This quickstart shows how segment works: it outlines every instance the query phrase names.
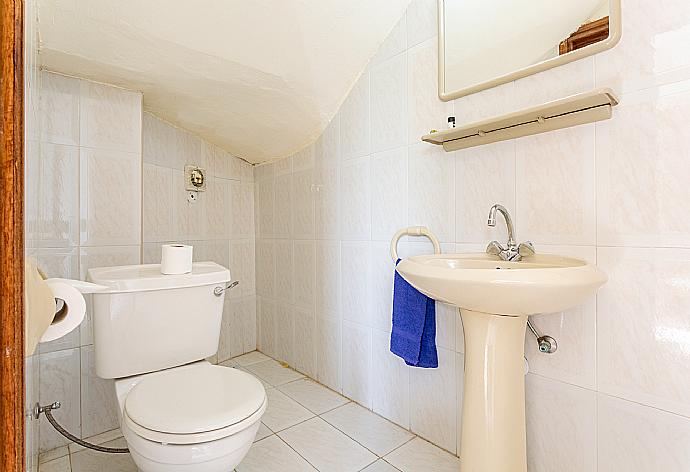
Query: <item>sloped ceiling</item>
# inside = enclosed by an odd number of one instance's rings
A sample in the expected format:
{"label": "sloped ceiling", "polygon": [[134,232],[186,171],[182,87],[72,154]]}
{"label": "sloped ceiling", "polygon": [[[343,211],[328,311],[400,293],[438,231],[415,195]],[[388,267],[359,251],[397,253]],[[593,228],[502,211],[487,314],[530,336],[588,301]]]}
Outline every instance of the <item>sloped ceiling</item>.
{"label": "sloped ceiling", "polygon": [[44,0],[39,0],[40,59],[46,69],[143,91],[146,109],[251,162],[262,162],[291,155],[316,139],[336,111],[363,68],[404,12],[410,0]]}

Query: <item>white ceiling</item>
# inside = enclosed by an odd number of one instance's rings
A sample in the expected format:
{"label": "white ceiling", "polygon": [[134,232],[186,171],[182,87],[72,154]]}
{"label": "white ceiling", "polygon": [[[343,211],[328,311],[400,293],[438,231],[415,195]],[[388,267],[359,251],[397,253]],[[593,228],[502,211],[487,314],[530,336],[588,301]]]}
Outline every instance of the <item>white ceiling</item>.
{"label": "white ceiling", "polygon": [[145,109],[188,130],[253,163],[290,155],[314,141],[333,116],[370,58],[402,15],[410,0],[43,0],[39,0],[39,12],[42,65],[47,69],[143,91]]}

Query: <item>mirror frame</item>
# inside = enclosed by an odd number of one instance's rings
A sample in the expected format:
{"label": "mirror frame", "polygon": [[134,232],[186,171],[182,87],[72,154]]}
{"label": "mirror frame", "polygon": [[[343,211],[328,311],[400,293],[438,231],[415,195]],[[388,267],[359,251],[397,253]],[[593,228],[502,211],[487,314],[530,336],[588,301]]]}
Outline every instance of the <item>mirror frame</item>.
{"label": "mirror frame", "polygon": [[514,71],[491,79],[484,82],[475,84],[456,91],[445,91],[445,17],[444,6],[445,0],[438,0],[438,95],[441,101],[449,101],[519,79],[531,75],[611,49],[619,42],[622,34],[621,19],[621,0],[609,0],[610,7],[609,14],[609,35],[607,39],[567,53]]}

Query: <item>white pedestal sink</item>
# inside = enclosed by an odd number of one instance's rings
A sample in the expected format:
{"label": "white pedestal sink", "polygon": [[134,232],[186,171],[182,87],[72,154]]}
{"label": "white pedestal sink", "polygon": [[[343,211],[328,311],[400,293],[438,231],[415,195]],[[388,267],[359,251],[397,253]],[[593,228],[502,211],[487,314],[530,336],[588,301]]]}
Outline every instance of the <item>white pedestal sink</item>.
{"label": "white pedestal sink", "polygon": [[463,472],[527,472],[526,449],[524,366],[524,338],[528,315],[540,313],[559,312],[580,304],[606,282],[607,276],[594,266],[578,259],[542,254],[526,257],[521,262],[505,262],[496,256],[481,254],[468,254],[413,256],[400,262],[396,270],[415,288],[432,298],[459,307],[464,329],[465,345],[465,370],[462,412],[462,436],[460,454]]}

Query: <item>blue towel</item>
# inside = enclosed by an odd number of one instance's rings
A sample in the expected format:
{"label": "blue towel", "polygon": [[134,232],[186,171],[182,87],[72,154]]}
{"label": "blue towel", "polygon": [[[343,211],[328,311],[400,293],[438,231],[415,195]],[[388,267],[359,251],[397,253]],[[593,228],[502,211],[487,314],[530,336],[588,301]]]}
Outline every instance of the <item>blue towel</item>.
{"label": "blue towel", "polygon": [[[393,326],[391,336],[390,348],[391,352],[404,359],[407,365],[426,368],[438,368],[438,360],[435,340],[436,330],[435,301],[419,292],[411,285],[396,271],[394,282],[394,292],[392,320]],[[400,258],[396,263],[400,263]]]}

